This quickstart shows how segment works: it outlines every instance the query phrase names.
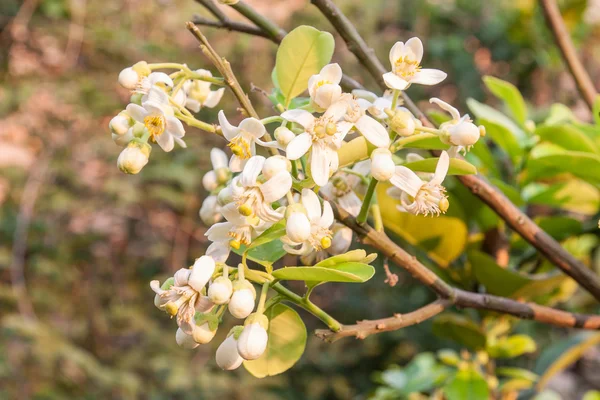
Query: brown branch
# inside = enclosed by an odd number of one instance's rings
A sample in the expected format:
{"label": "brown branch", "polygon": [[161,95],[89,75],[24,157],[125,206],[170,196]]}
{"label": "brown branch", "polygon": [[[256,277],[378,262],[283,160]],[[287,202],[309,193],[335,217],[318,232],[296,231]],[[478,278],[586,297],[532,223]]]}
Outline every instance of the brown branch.
{"label": "brown branch", "polygon": [[249,24],[239,22],[230,20],[223,21],[215,20],[211,20],[198,16],[194,16],[192,22],[197,25],[206,26],[225,29],[229,31],[235,31],[266,38],[270,38],[269,35],[258,28]]}
{"label": "brown branch", "polygon": [[[600,278],[572,255],[562,248],[560,244],[542,230],[525,214],[514,205],[500,190],[489,183],[483,177],[474,175],[458,176],[461,183],[468,188],[512,227],[518,233],[550,261],[575,280],[593,295],[596,299],[600,301]],[[349,49],[365,67],[376,80],[383,90],[387,89],[382,79],[382,74],[387,72],[381,63],[349,20],[343,14],[331,0],[310,0],[331,23],[343,38]],[[405,104],[426,126],[434,126],[415,105],[406,94],[402,92]]]}
{"label": "brown branch", "polygon": [[398,330],[408,326],[418,324],[437,315],[446,309],[451,303],[446,300],[438,300],[434,302],[407,314],[395,314],[391,317],[375,320],[367,320],[359,321],[353,325],[343,325],[341,329],[336,332],[326,329],[320,329],[315,331],[316,336],[328,342],[333,342],[345,337],[354,337],[358,339],[364,339],[368,336],[374,334],[389,331]]}
{"label": "brown branch", "polygon": [[543,11],[547,25],[554,37],[557,46],[560,50],[562,57],[567,65],[577,85],[579,91],[591,110],[593,110],[595,101],[598,94],[592,81],[579,58],[576,50],[566,26],[561,15],[560,10],[555,0],[538,0]]}
{"label": "brown branch", "polygon": [[572,313],[532,303],[528,303],[493,295],[470,292],[455,288],[442,280],[434,273],[422,264],[413,256],[397,245],[384,232],[378,232],[366,224],[358,224],[355,218],[346,211],[339,207],[334,202],[330,202],[334,211],[335,218],[352,229],[360,236],[363,242],[376,249],[396,264],[406,270],[414,277],[434,291],[440,299],[447,300],[454,306],[472,308],[497,312],[514,316],[521,319],[531,319],[554,326],[580,328],[594,330],[600,330],[600,315],[588,315]]}

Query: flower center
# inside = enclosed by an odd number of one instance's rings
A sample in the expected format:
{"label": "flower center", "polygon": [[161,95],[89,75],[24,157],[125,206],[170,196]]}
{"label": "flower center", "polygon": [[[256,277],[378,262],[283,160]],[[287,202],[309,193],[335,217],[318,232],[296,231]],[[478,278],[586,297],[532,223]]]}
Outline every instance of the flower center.
{"label": "flower center", "polygon": [[395,62],[394,69],[394,73],[399,76],[403,78],[410,78],[414,76],[421,68],[418,61],[410,59],[408,56],[398,58]]}
{"label": "flower center", "polygon": [[[308,239],[309,244],[313,247],[315,251],[320,251],[324,249],[329,248],[331,245],[332,231],[328,229],[319,226],[316,230],[316,232],[312,233]],[[313,230],[315,230],[315,225],[313,225]]]}
{"label": "flower center", "polygon": [[449,206],[449,202],[445,193],[445,188],[440,185],[425,184],[421,187],[414,200],[417,210],[417,212],[426,216],[430,214],[434,214],[438,215],[446,212]]}
{"label": "flower center", "polygon": [[316,84],[316,87],[317,89],[324,85],[333,83],[327,80],[322,80],[320,81]]}
{"label": "flower center", "polygon": [[144,125],[148,130],[151,136],[154,138],[160,135],[165,131],[166,125],[166,121],[163,115],[149,115],[144,118]]}
{"label": "flower center", "polygon": [[332,184],[334,188],[334,193],[337,197],[341,197],[349,193],[352,189],[346,180],[342,177],[338,176],[334,176],[332,179]]}
{"label": "flower center", "polygon": [[313,142],[320,139],[324,139],[328,136],[332,136],[336,134],[338,130],[336,123],[329,118],[323,117],[319,117],[315,122],[313,129]]}
{"label": "flower center", "polygon": [[248,141],[241,135],[234,137],[228,145],[233,153],[237,156],[242,159],[249,159],[252,155],[250,145]]}

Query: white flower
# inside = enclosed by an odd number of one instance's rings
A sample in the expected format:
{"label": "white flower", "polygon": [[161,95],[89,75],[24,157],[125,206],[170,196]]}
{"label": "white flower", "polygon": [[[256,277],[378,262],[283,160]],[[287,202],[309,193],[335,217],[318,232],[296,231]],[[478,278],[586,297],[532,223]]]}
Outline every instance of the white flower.
{"label": "white flower", "polygon": [[286,234],[290,241],[297,243],[301,243],[307,240],[310,236],[312,227],[307,215],[301,211],[295,211],[291,212],[286,221]]}
{"label": "white flower", "polygon": [[268,339],[268,335],[265,328],[258,322],[255,322],[245,326],[238,339],[237,348],[240,356],[246,360],[254,360],[260,358],[266,349]]}
{"label": "white flower", "polygon": [[109,127],[112,133],[118,135],[124,135],[128,132],[132,125],[132,120],[126,112],[123,112],[112,118],[109,123]]}
{"label": "white flower", "polygon": [[342,71],[340,67],[337,63],[325,65],[318,74],[312,76],[308,82],[308,89],[313,107],[316,111],[320,112],[324,111],[336,102],[337,102],[342,94],[342,90],[339,84],[342,77]]}
{"label": "white flower", "polygon": [[331,247],[327,248],[326,250],[314,251],[305,256],[301,256],[300,259],[303,265],[313,265],[331,256],[346,253],[352,244],[353,231],[344,225],[336,222],[332,228],[333,235],[331,243]]}
{"label": "white flower", "polygon": [[217,189],[218,187],[227,183],[231,176],[231,172],[228,167],[228,158],[226,154],[223,150],[216,148],[212,148],[210,154],[210,158],[213,169],[203,176],[202,183],[205,189],[210,192]]}
{"label": "white flower", "polygon": [[385,108],[384,112],[390,117],[388,123],[391,129],[396,133],[401,136],[406,137],[413,135],[417,126],[420,124],[420,121],[414,118],[414,116],[405,107],[400,107],[394,111]]}
{"label": "white flower", "polygon": [[237,349],[238,343],[237,335],[239,339],[240,332],[236,332],[243,327],[234,327],[230,333],[217,349],[215,357],[217,365],[224,370],[233,370],[238,368],[243,363],[244,359],[240,355]]}
{"label": "white flower", "polygon": [[279,127],[275,130],[274,135],[276,140],[280,148],[284,150],[290,142],[295,138],[295,134],[289,129],[285,127]]}
{"label": "white flower", "polygon": [[241,174],[234,178],[231,184],[234,202],[237,204],[239,213],[248,217],[255,216],[266,222],[276,222],[284,217],[281,213],[273,209],[271,204],[285,196],[292,186],[292,179],[290,173],[286,170],[282,170],[262,183],[258,179],[265,163],[265,158],[261,156],[253,156],[246,164]]}
{"label": "white flower", "polygon": [[323,201],[323,208],[321,212],[321,205],[317,196],[311,189],[303,189],[301,202],[306,210],[311,227],[310,234],[307,239],[302,242],[297,242],[293,240],[287,235],[280,238],[284,244],[284,248],[289,254],[306,255],[316,250],[326,249],[331,246],[331,239],[332,233],[329,229],[334,220],[333,211],[328,201]]}
{"label": "white flower", "polygon": [[149,157],[151,150],[151,146],[147,144],[133,139],[123,151],[120,154],[117,161],[118,168],[123,172],[129,174],[138,174],[144,166],[148,163]]}
{"label": "white flower", "polygon": [[[333,201],[356,218],[362,205],[362,201],[355,192],[363,184],[359,176],[340,171],[333,175],[327,184],[320,189],[326,198]],[[370,160],[366,160],[355,164],[352,170],[362,175],[368,175],[370,168]]]}
{"label": "white flower", "polygon": [[388,147],[390,143],[390,138],[386,128],[379,122],[370,116],[366,115],[365,110],[357,100],[353,96],[345,95],[343,100],[347,105],[347,111],[345,116],[345,120],[351,122],[356,130],[365,137],[365,139],[377,147]]}
{"label": "white flower", "polygon": [[192,336],[187,334],[180,328],[178,328],[176,332],[176,343],[181,347],[187,349],[193,349],[199,346],[199,343],[196,342]]}
{"label": "white flower", "polygon": [[338,102],[327,109],[323,116],[316,118],[307,111],[298,109],[286,111],[281,115],[285,120],[297,123],[304,128],[304,132],[300,134],[290,141],[286,148],[286,157],[291,160],[297,160],[311,149],[310,160],[310,169],[312,178],[317,185],[322,186],[326,184],[329,178],[330,172],[334,172],[338,169],[339,161],[337,150],[341,147],[344,138],[353,126],[351,122],[342,120],[347,110],[346,102]]}
{"label": "white flower", "polygon": [[391,49],[389,55],[392,71],[384,74],[383,78],[387,86],[392,89],[399,90],[405,90],[412,84],[434,85],[444,80],[447,75],[445,72],[435,69],[422,69],[420,65],[423,55],[423,46],[421,40],[414,36],[405,43],[398,41]]}
{"label": "white flower", "polygon": [[395,173],[390,181],[394,187],[388,190],[388,194],[394,198],[400,199],[401,203],[398,207],[399,211],[407,212],[416,215],[438,215],[447,211],[449,204],[447,197],[445,194],[446,189],[441,185],[449,169],[449,155],[444,151],[440,157],[434,175],[430,181],[423,181],[416,173],[404,166],[397,166]]}
{"label": "white flower", "polygon": [[212,195],[205,198],[200,209],[199,214],[202,221],[206,226],[210,226],[220,221],[223,217],[221,211],[221,207],[218,203],[218,199],[216,195]]}
{"label": "white flower", "polygon": [[222,109],[218,114],[219,121],[223,135],[230,143],[228,145],[231,149],[233,153],[228,167],[234,172],[240,172],[244,167],[247,161],[256,154],[255,143],[263,144],[259,139],[267,132],[264,126],[257,118],[246,118],[236,127],[229,123]]}
{"label": "white flower", "polygon": [[250,315],[254,308],[255,304],[255,298],[251,289],[245,288],[234,291],[234,292],[228,305],[228,309],[232,316],[236,318],[241,319],[245,318]]}
{"label": "white flower", "polygon": [[143,124],[150,134],[151,139],[157,142],[164,151],[169,152],[174,148],[174,142],[185,148],[186,146],[182,139],[185,134],[183,124],[174,115],[173,110],[169,103],[167,94],[157,88],[152,88],[148,94],[148,98],[141,106],[132,103],[127,106],[126,111],[134,120]]}
{"label": "white flower", "polygon": [[212,276],[214,272],[215,268],[215,261],[209,256],[204,255],[197,259],[196,260],[192,268],[192,270],[188,279],[188,285],[192,287],[195,290],[199,292],[204,288]]}
{"label": "white flower", "polygon": [[[382,97],[378,97],[375,93],[361,89],[356,89],[352,91],[352,95],[356,97],[356,100],[362,108],[370,113],[374,117],[381,120],[385,120],[389,116],[383,111],[386,109],[391,109],[393,100],[393,94],[388,89]],[[398,100],[397,109],[400,105],[402,100]]]}
{"label": "white flower", "polygon": [[[184,85],[184,90],[187,96],[184,106],[194,112],[199,112],[202,107],[214,108],[219,102],[224,94],[225,88],[221,88],[215,91],[211,91],[211,83],[206,81],[198,80],[188,80]],[[199,76],[212,77],[212,74],[209,70],[199,69],[195,71]]]}
{"label": "white flower", "polygon": [[390,179],[394,174],[395,170],[395,166],[394,162],[392,158],[392,153],[386,148],[378,148],[373,151],[371,155],[371,174],[376,180],[381,181],[386,181]]}
{"label": "white flower", "polygon": [[208,297],[213,303],[218,305],[225,304],[229,301],[232,295],[233,291],[233,286],[231,281],[227,276],[222,276],[215,279],[210,285],[208,291]]}
{"label": "white flower", "polygon": [[210,342],[214,337],[216,333],[217,329],[211,330],[209,322],[205,322],[200,325],[193,325],[192,336],[194,341],[200,344],[206,344]]}
{"label": "white flower", "polygon": [[148,100],[150,91],[151,89],[155,88],[164,92],[163,88],[164,89],[173,87],[173,82],[171,78],[165,73],[161,72],[153,72],[146,77],[142,78],[138,83],[135,89],[135,92],[143,95],[141,99],[142,103]]}
{"label": "white flower", "polygon": [[289,160],[285,157],[280,155],[276,155],[270,157],[265,160],[262,170],[263,175],[266,179],[270,179],[280,172],[285,171],[289,173],[291,170],[291,164]]}
{"label": "white flower", "polygon": [[439,137],[442,142],[452,146],[449,152],[451,156],[455,156],[462,150],[468,151],[479,139],[485,132],[485,128],[482,126],[478,127],[473,123],[468,114],[461,117],[457,109],[453,107],[449,104],[437,98],[431,98],[430,102],[436,104],[446,111],[451,115],[452,119],[440,125],[439,130],[443,132]]}
{"label": "white flower", "polygon": [[138,74],[132,67],[124,68],[119,74],[118,79],[119,84],[123,87],[130,90],[134,90],[139,82],[140,78]]}

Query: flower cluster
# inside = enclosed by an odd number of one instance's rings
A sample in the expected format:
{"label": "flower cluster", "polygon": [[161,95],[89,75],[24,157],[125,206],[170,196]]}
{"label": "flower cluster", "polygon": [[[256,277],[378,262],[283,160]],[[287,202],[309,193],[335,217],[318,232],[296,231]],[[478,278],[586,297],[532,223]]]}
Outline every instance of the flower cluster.
{"label": "flower cluster", "polygon": [[[382,76],[390,90],[381,96],[364,90],[345,93],[340,85],[343,72],[338,64],[327,64],[307,81],[308,98],[303,107],[286,109],[280,104],[275,104],[282,114],[261,120],[249,117],[234,125],[221,109],[218,114],[220,131],[227,142],[231,157],[222,149],[211,149],[210,156],[213,169],[204,175],[201,183],[209,193],[200,210],[200,218],[209,228],[206,235],[210,243],[205,255],[199,258],[190,269],[182,269],[160,286],[158,281],[152,281],[156,306],[176,318],[178,326],[176,340],[182,347],[193,348],[213,339],[226,309],[234,318],[246,320],[231,330],[216,353],[217,364],[226,370],[235,369],[245,360],[254,360],[262,355],[267,345],[269,321],[263,312],[268,285],[273,279],[269,269],[261,275],[247,267],[245,249],[267,230],[277,224],[282,232],[278,239],[286,253],[299,256],[303,263],[310,265],[347,252],[352,242],[352,230],[335,220],[332,204],[345,210],[362,223],[368,214],[376,186],[383,182],[388,186],[387,194],[398,201],[399,211],[423,216],[444,214],[450,205],[443,183],[451,165],[451,158],[469,150],[485,132],[452,106],[436,98],[430,100],[449,113],[452,118],[436,129],[424,127],[401,103],[400,94],[413,84],[434,85],[447,77],[442,71],[420,68],[424,47],[418,38],[396,43],[390,51],[391,71]],[[132,91],[131,104],[109,123],[114,141],[125,148],[119,157],[118,166],[125,173],[138,173],[148,161],[152,142],[170,152],[176,143],[185,148],[183,123],[208,130],[211,125],[196,119],[192,113],[203,107],[216,107],[223,94],[223,88],[213,92],[210,85],[224,82],[204,70],[193,71],[181,64],[149,64],[142,62],[120,72],[119,83]],[[402,158],[397,153],[406,137],[434,134],[450,148],[438,157],[435,172],[409,169],[410,164],[420,159],[419,154],[409,154]],[[369,152],[340,166],[344,145],[355,139],[363,140]],[[236,269],[227,265],[232,251],[245,255]],[[265,284],[257,305],[256,283]],[[277,123],[273,139],[266,125]],[[171,75],[152,70],[176,68]]]}

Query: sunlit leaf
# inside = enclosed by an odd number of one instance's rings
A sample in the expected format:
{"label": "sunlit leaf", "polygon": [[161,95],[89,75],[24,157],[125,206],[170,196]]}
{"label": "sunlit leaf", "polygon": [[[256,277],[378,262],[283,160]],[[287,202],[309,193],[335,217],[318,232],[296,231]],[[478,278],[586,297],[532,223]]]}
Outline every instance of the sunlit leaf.
{"label": "sunlit leaf", "polygon": [[599,211],[600,205],[600,191],[592,185],[584,181],[576,179],[572,179],[565,182],[560,182],[553,184],[544,184],[538,183],[527,185],[522,192],[524,198],[528,203],[545,205],[555,207],[588,215],[592,215]]}
{"label": "sunlit leaf", "polygon": [[580,130],[573,125],[565,124],[561,124],[559,125],[541,125],[536,128],[535,133],[542,141],[546,141],[560,146],[566,150],[594,153],[598,153],[599,149],[595,142]]}
{"label": "sunlit leaf", "polygon": [[503,101],[511,112],[512,115],[516,121],[522,125],[524,124],[527,118],[527,108],[524,100],[520,92],[513,84],[491,76],[484,76],[483,80],[485,84],[492,93]]}
{"label": "sunlit leaf", "polygon": [[471,367],[470,368],[459,370],[453,379],[443,387],[443,391],[446,396],[447,400],[483,400],[489,398],[489,389],[486,381],[480,373],[475,368]]}
{"label": "sunlit leaf", "polygon": [[[451,158],[448,173],[448,175],[461,175],[476,174],[477,170],[475,166],[464,160],[459,159],[455,158]],[[440,159],[436,157],[432,157],[421,160],[410,162],[402,165],[414,171],[421,172],[435,172],[436,167],[439,160]]]}
{"label": "sunlit leaf", "polygon": [[318,267],[314,266],[302,267],[286,267],[278,269],[271,274],[276,278],[282,280],[297,280],[317,283],[324,282],[337,282],[360,283],[367,281],[373,276],[375,271],[373,267],[367,264],[352,262],[333,265],[332,267]]}
{"label": "sunlit leaf", "polygon": [[514,358],[527,353],[536,352],[537,346],[533,338],[526,335],[519,334],[498,339],[493,342],[488,342],[487,345],[486,350],[492,358]]}

